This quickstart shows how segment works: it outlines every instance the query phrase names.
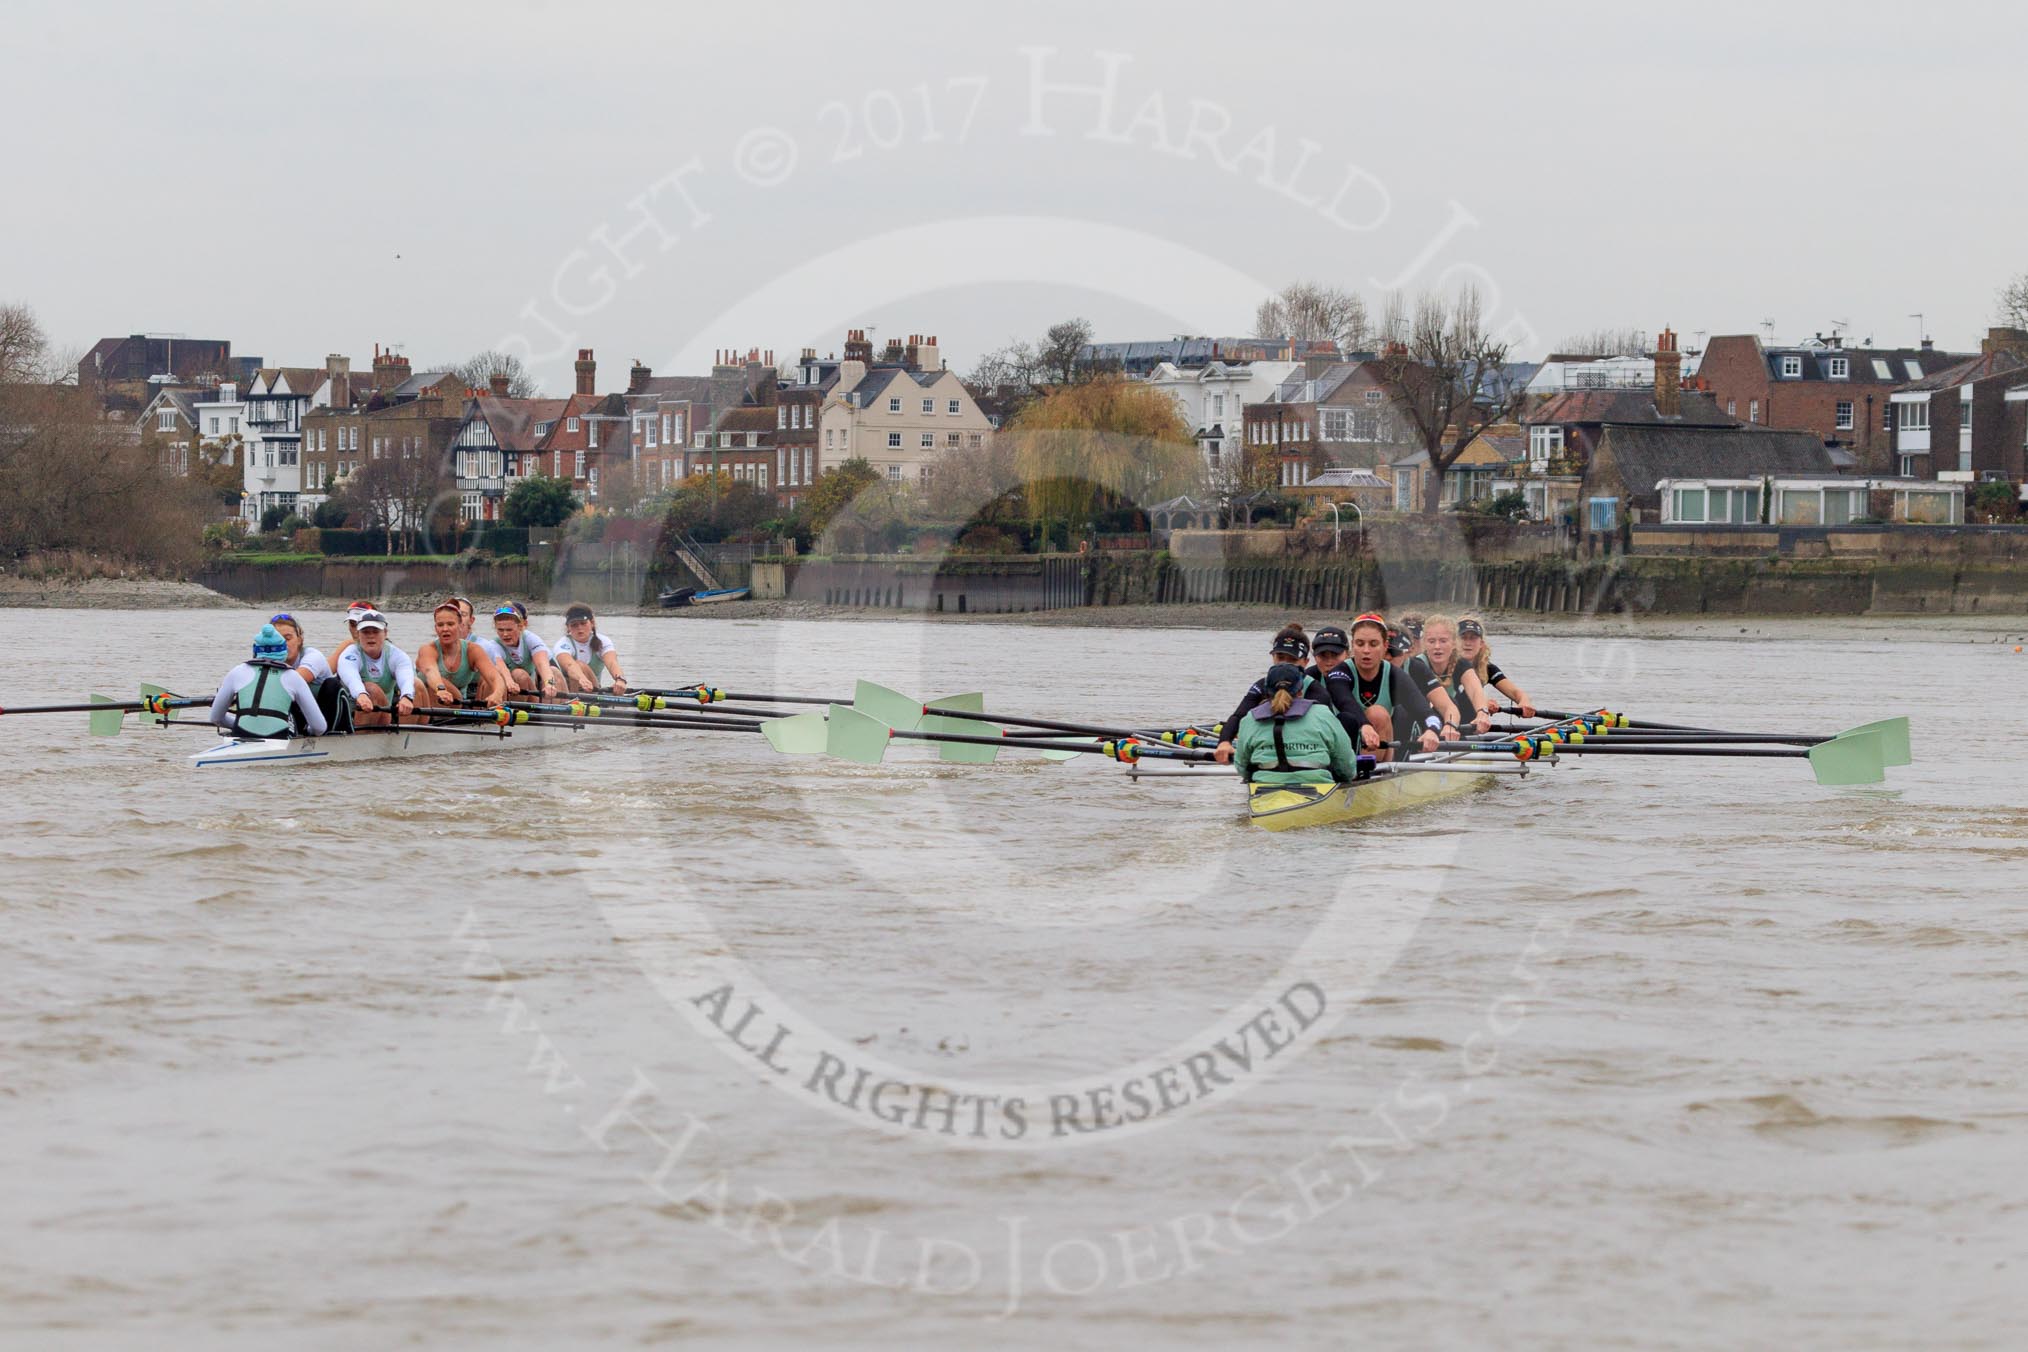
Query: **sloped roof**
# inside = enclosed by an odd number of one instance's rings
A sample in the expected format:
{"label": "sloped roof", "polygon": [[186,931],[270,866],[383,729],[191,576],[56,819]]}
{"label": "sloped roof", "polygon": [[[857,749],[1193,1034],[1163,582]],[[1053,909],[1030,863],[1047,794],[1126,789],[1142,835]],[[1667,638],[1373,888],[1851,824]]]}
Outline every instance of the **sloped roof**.
{"label": "sloped roof", "polygon": [[[455,373],[448,371],[428,371],[412,375],[387,392],[388,397],[398,399],[416,397],[429,388],[447,379],[456,379]],[[358,388],[355,383],[355,393]]]}
{"label": "sloped roof", "polygon": [[716,424],[718,431],[775,431],[777,426],[778,416],[775,408],[755,405],[738,407],[726,411]]}
{"label": "sloped roof", "polygon": [[1722,412],[1713,396],[1693,391],[1681,392],[1681,415],[1665,419],[1656,409],[1653,389],[1578,389],[1555,394],[1522,415],[1523,424],[1581,424],[1740,427],[1738,420]]}
{"label": "sloped roof", "polygon": [[[1916,369],[1933,374],[1943,366],[1965,361],[1966,355],[1921,348],[1840,348],[1801,346],[1763,348],[1762,355],[1770,378],[1783,383],[1830,380],[1828,363],[1834,356],[1849,359],[1848,375],[1834,382],[1839,384],[1900,383],[1908,380],[1909,363],[1916,363]],[[1800,358],[1800,376],[1785,376],[1782,371],[1783,358]],[[1884,383],[1872,367],[1875,361],[1887,362],[1890,374]]]}
{"label": "sloped roof", "polygon": [[263,367],[257,373],[257,381],[264,390],[272,391],[278,379],[286,380],[289,392],[299,396],[312,395],[329,380],[329,371],[318,367]]}
{"label": "sloped roof", "polygon": [[1938,391],[2001,375],[2017,375],[2028,366],[2028,360],[2010,350],[2001,349],[1963,360],[1903,387],[1902,392]]}
{"label": "sloped roof", "polygon": [[491,428],[496,442],[503,451],[531,451],[537,449],[535,428],[539,425],[550,422],[562,415],[568,400],[503,398],[483,393],[475,398],[476,412]]}
{"label": "sloped roof", "polygon": [[1594,467],[1610,461],[1630,497],[1653,494],[1660,479],[1749,478],[1765,475],[1814,474],[1835,475],[1837,466],[1817,433],[1746,427],[1715,428],[1673,425],[1621,425],[1608,426],[1603,432],[1593,461]]}

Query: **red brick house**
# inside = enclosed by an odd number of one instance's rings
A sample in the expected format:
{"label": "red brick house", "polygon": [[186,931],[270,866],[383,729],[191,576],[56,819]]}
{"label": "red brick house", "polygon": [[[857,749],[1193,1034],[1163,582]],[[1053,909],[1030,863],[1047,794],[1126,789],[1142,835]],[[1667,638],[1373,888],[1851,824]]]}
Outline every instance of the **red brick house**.
{"label": "red brick house", "polygon": [[1766,348],[1754,334],[1713,337],[1703,355],[1696,380],[1728,415],[1751,425],[1816,432],[1823,440],[1851,449],[1861,467],[1873,472],[1891,472],[1892,424],[1891,397],[1896,392],[1964,359],[1964,355],[1935,351],[1927,342],[1917,349],[1845,348],[1835,335],[1802,345]]}
{"label": "red brick house", "polygon": [[1576,389],[1554,394],[1526,411],[1520,420],[1527,437],[1528,464],[1532,473],[1585,473],[1605,429],[1614,426],[1656,426],[1722,428],[1740,426],[1740,421],[1724,412],[1711,394],[1682,389],[1676,334],[1665,328],[1658,338],[1654,384],[1651,389]]}

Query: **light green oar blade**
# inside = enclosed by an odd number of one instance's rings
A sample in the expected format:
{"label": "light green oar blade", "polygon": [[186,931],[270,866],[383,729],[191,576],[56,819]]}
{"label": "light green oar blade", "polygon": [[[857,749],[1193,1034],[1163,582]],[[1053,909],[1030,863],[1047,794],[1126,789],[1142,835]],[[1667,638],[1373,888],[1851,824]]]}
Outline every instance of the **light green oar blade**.
{"label": "light green oar blade", "polygon": [[937,698],[929,702],[931,709],[945,709],[962,712],[979,713],[984,712],[984,696],[982,692],[969,692]]}
{"label": "light green oar blade", "polygon": [[1846,736],[1858,733],[1874,733],[1880,737],[1883,762],[1885,766],[1906,766],[1912,764],[1909,719],[1904,716],[1871,723],[1847,730]]}
{"label": "light green oar blade", "polygon": [[[88,716],[90,734],[96,736],[116,736],[121,732],[123,723],[123,711],[116,709],[91,712]],[[90,702],[96,704],[114,704],[110,698],[93,692],[89,697]]]}
{"label": "light green oar blade", "polygon": [[763,721],[761,729],[765,738],[777,752],[795,755],[817,755],[825,753],[827,742],[827,726],[825,716],[820,713],[813,712],[794,716]]}
{"label": "light green oar blade", "polygon": [[[995,725],[976,721],[929,716],[922,719],[922,731],[943,734],[974,736],[1000,736],[1004,730]],[[952,742],[938,743],[940,761],[957,764],[991,764],[1001,749],[997,746]]]}
{"label": "light green oar blade", "polygon": [[[162,727],[166,720],[162,715],[152,714],[143,711],[136,714],[138,720],[143,726]],[[140,687],[140,694],[143,699],[159,695],[168,695],[172,693],[159,686],[143,683]]]}
{"label": "light green oar blade", "polygon": [[832,705],[828,707],[826,753],[834,757],[869,765],[880,765],[890,741],[888,724],[848,706]]}
{"label": "light green oar blade", "polygon": [[1821,785],[1850,785],[1879,783],[1884,780],[1882,738],[1878,732],[1849,732],[1810,749],[1808,758]]}
{"label": "light green oar blade", "polygon": [[864,680],[855,682],[855,690],[852,708],[890,727],[907,731],[919,729],[923,711],[921,703],[895,691]]}
{"label": "light green oar blade", "polygon": [[[1054,762],[1060,762],[1072,759],[1079,755],[1088,753],[1051,749],[1040,752],[1041,756],[1046,760]],[[1095,742],[1092,749],[1094,753],[1098,750]]]}

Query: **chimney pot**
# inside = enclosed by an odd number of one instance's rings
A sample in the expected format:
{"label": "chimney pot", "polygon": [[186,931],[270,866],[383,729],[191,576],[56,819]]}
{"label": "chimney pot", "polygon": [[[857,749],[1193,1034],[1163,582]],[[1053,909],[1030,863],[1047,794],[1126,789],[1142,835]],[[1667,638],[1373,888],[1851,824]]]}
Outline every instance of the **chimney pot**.
{"label": "chimney pot", "polygon": [[510,381],[508,375],[504,373],[494,373],[489,378],[490,391],[495,397],[502,398],[508,397],[510,389]]}

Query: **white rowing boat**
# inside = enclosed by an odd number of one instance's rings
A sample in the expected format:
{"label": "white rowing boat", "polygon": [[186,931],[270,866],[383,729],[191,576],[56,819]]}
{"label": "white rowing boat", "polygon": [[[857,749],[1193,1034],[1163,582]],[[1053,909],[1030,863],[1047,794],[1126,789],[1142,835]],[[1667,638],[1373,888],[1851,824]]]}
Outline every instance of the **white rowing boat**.
{"label": "white rowing boat", "polygon": [[445,730],[405,727],[395,731],[367,731],[311,737],[259,739],[227,738],[190,758],[193,768],[271,767],[390,759],[560,745],[579,737],[621,731],[624,725],[597,726],[529,725],[509,729],[480,727]]}

